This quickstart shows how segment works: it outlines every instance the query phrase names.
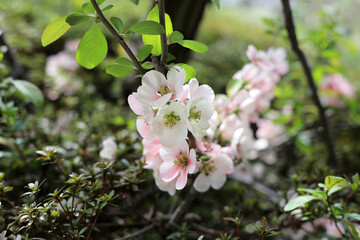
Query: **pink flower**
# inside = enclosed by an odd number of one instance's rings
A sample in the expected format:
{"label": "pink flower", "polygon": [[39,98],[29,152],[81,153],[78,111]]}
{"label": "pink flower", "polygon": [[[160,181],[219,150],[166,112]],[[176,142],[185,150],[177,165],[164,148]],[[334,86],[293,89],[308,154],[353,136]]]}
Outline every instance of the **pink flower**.
{"label": "pink flower", "polygon": [[273,122],[273,121],[266,119],[261,119],[257,121],[258,129],[256,133],[257,138],[260,139],[264,139],[268,141],[268,142],[272,142],[273,141],[283,133],[284,131],[283,127],[279,125],[275,125]]}
{"label": "pink flower", "polygon": [[198,164],[199,169],[200,173],[195,180],[194,187],[197,191],[201,192],[205,192],[211,187],[217,190],[221,188],[225,184],[226,180],[226,175],[231,174],[234,169],[232,160],[225,154],[221,154],[210,159],[210,160],[199,163]]}
{"label": "pink flower", "polygon": [[343,101],[338,98],[341,97],[354,98],[356,93],[355,90],[354,86],[346,79],[340,74],[336,74],[334,75],[327,75],[324,79],[320,86],[320,88],[323,92],[325,96],[322,97],[323,102],[327,105],[332,106],[340,107],[344,106],[344,105]]}
{"label": "pink flower", "polygon": [[203,153],[209,156],[214,157],[219,155],[220,153],[221,155],[222,150],[220,145],[216,143],[207,142],[203,142],[199,140],[196,140],[196,144],[199,150]]}
{"label": "pink flower", "polygon": [[170,182],[176,179],[176,189],[180,190],[184,188],[187,182],[187,173],[194,173],[196,166],[196,154],[194,148],[189,151],[189,147],[186,141],[183,141],[178,147],[172,148],[160,147],[160,155],[164,162],[160,167],[160,176],[164,182]]}

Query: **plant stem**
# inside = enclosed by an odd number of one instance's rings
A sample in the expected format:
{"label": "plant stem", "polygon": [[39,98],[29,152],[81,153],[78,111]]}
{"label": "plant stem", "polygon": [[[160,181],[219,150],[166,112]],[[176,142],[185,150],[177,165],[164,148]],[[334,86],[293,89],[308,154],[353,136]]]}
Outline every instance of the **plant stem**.
{"label": "plant stem", "polygon": [[109,22],[102,12],[97,3],[96,0],[90,0],[95,10],[96,10],[97,16],[112,34],[120,44],[123,48],[133,63],[134,65],[141,74],[145,74],[146,72],[144,68],[141,65],[131,50],[128,46],[123,37],[117,33],[117,32],[114,28]]}
{"label": "plant stem", "polygon": [[320,119],[320,123],[323,129],[323,136],[327,146],[328,153],[329,163],[335,167],[337,167],[336,157],[335,156],[334,145],[332,139],[330,135],[328,124],[325,114],[325,110],[321,103],[318,95],[317,88],[312,75],[311,69],[308,63],[304,54],[300,48],[298,42],[294,24],[293,19],[291,8],[288,0],[281,0],[282,2],[284,19],[285,27],[286,28],[293,52],[296,54],[300,62],[305,73],[308,85],[311,91],[311,96],[318,110]]}
{"label": "plant stem", "polygon": [[187,196],[183,202],[179,205],[171,216],[169,221],[167,225],[167,228],[171,227],[172,225],[177,223],[180,219],[181,216],[185,213],[188,208],[190,208],[192,203],[195,199],[198,194],[197,190],[196,192],[195,190],[193,186],[192,186]]}
{"label": "plant stem", "polygon": [[150,225],[145,227],[146,228],[141,229],[138,231],[134,233],[128,235],[124,237],[117,239],[118,240],[127,240],[136,238],[136,237],[141,235],[150,230],[153,228],[154,228],[155,225],[153,224]]}
{"label": "plant stem", "polygon": [[166,32],[165,13],[165,0],[159,0],[157,1],[159,12],[159,20],[160,24],[164,27],[164,33],[160,35],[161,41],[161,55],[160,62],[161,66],[164,66],[165,62],[166,63],[168,55],[168,49],[166,36]]}
{"label": "plant stem", "polygon": [[94,227],[98,219],[98,218],[101,214],[103,210],[102,208],[100,211],[96,213],[96,216],[93,223],[92,224],[90,229],[86,238],[86,240],[89,240]]}

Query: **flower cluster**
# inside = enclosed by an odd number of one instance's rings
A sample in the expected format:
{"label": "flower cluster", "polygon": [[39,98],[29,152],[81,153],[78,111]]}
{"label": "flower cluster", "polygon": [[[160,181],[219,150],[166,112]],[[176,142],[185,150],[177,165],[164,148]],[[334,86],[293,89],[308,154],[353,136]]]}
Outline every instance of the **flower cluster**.
{"label": "flower cluster", "polygon": [[333,75],[326,75],[322,82],[320,86],[320,90],[322,91],[323,95],[321,99],[324,104],[328,106],[340,107],[344,107],[344,102],[339,98],[343,97],[350,98],[355,98],[355,94],[356,94],[354,86],[346,79],[340,74],[337,74]]}
{"label": "flower cluster", "polygon": [[[270,142],[277,138],[283,131],[281,127],[274,125],[271,120],[260,118],[259,111],[268,109],[274,96],[274,88],[280,77],[288,72],[288,67],[285,50],[281,48],[275,49],[270,48],[267,52],[257,50],[254,46],[250,45],[247,51],[247,55],[251,62],[245,65],[241,70],[234,74],[233,81],[238,81],[239,89],[232,95],[228,97],[223,95],[216,98],[215,103],[216,108],[220,117],[212,120],[214,121],[213,128],[209,132],[209,138],[216,136],[216,132],[220,132],[220,137],[222,142],[228,143],[230,155],[244,160],[249,159],[253,159],[257,157],[257,152],[267,148]],[[258,128],[255,135],[251,127],[251,123],[256,124]]]}
{"label": "flower cluster", "polygon": [[[189,136],[193,136],[200,143],[210,126],[210,120],[214,113],[214,107],[213,103],[215,96],[213,90],[207,85],[200,85],[196,79],[191,79],[188,84],[185,84],[186,74],[185,70],[179,67],[173,67],[168,72],[166,78],[162,73],[155,71],[150,71],[145,74],[142,79],[142,84],[137,91],[128,97],[128,101],[131,108],[139,117],[137,119],[137,127],[138,131],[143,138],[144,154],[147,168],[153,170],[157,186],[162,190],[167,191],[171,194],[174,194],[176,189],[179,190],[184,188],[187,182],[188,175],[200,170],[200,175],[196,181],[199,191],[205,191],[210,187],[203,182],[210,178],[214,180],[211,186],[218,189],[223,185],[226,179],[226,175],[232,172],[232,164],[231,160],[220,154],[212,154],[212,157],[204,159],[202,164],[198,157],[205,155],[200,152],[196,153],[196,143],[190,144],[190,140]],[[224,165],[231,165],[230,168],[220,168]]]}
{"label": "flower cluster", "polygon": [[[192,79],[185,85],[186,74],[184,69],[177,67],[171,68],[166,77],[158,71],[151,71],[145,74],[142,79],[142,85],[127,98],[131,109],[138,115],[137,122],[137,130],[143,138],[144,156],[147,168],[152,169],[157,186],[162,190],[174,194],[176,190],[184,189],[189,174],[199,173],[194,182],[194,188],[200,192],[206,192],[211,186],[214,190],[221,188],[226,181],[227,175],[234,171],[234,165],[233,160],[236,158],[245,160],[257,157],[257,151],[267,148],[270,142],[283,133],[283,128],[274,125],[270,119],[259,118],[259,110],[269,109],[275,85],[288,69],[285,50],[281,49],[270,49],[266,52],[257,50],[250,45],[247,54],[251,62],[234,75],[233,79],[241,83],[235,93],[228,97],[223,95],[215,97],[213,90],[207,85],[200,85],[196,79]],[[258,130],[255,137],[250,123],[258,124]],[[195,142],[189,136],[194,136]]]}

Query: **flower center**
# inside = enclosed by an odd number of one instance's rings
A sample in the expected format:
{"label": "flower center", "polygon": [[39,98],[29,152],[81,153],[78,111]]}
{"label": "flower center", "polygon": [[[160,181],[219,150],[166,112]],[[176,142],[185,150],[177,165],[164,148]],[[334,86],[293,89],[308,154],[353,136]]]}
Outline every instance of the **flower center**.
{"label": "flower center", "polygon": [[190,119],[199,120],[201,117],[201,111],[196,111],[196,106],[194,106],[190,109],[190,113],[189,117]]}
{"label": "flower center", "polygon": [[181,167],[182,170],[189,165],[189,157],[184,154],[179,154],[177,158],[173,161],[174,164]]}
{"label": "flower center", "polygon": [[199,172],[202,172],[207,176],[211,174],[215,171],[215,167],[213,162],[211,161],[205,161],[207,162],[203,162],[202,165],[199,170],[201,171]]}
{"label": "flower center", "polygon": [[158,86],[157,91],[157,93],[161,96],[163,96],[168,93],[171,93],[171,89],[165,84],[166,85]]}
{"label": "flower center", "polygon": [[173,128],[177,123],[177,122],[181,120],[180,116],[176,115],[175,115],[174,111],[172,111],[168,114],[165,114],[164,117],[165,121],[165,125],[170,128]]}

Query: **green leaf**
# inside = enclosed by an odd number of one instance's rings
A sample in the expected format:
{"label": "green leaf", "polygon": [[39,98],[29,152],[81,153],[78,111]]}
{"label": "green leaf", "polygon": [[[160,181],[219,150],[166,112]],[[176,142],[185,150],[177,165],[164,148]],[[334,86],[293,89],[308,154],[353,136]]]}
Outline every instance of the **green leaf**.
{"label": "green leaf", "polygon": [[88,69],[91,69],[98,65],[106,56],[108,49],[107,42],[105,37],[95,22],[92,27],[86,32],[79,44],[76,54],[76,59],[80,65]]}
{"label": "green leaf", "polygon": [[345,179],[340,177],[334,176],[328,176],[325,178],[325,182],[324,182],[327,189],[329,191],[333,188],[339,186],[341,186],[346,187],[343,185],[349,185],[348,181]]}
{"label": "green leaf", "polygon": [[89,14],[94,13],[95,13],[95,10],[91,2],[87,2],[82,5],[82,10],[86,13],[91,13]]}
{"label": "green leaf", "polygon": [[286,204],[284,208],[284,211],[287,212],[291,211],[299,207],[304,205],[304,204],[309,202],[317,198],[313,197],[315,196],[305,195],[301,195],[303,196],[299,196],[293,199]]}
{"label": "green leaf", "polygon": [[131,73],[132,72],[134,67],[132,62],[129,59],[125,58],[118,58],[115,64],[112,64],[106,68],[106,72],[111,75],[115,77],[122,77],[127,75]]}
{"label": "green leaf", "polygon": [[173,55],[169,53],[168,52],[168,56],[167,61],[169,62],[176,59],[177,58]]}
{"label": "green leaf", "polygon": [[203,240],[204,236],[205,235],[201,235],[197,240]]}
{"label": "green leaf", "polygon": [[196,52],[203,53],[208,51],[208,49],[207,45],[203,44],[203,43],[192,40],[184,40],[178,44],[182,45],[184,47],[188,48]]}
{"label": "green leaf", "polygon": [[113,25],[118,32],[122,32],[124,29],[124,25],[121,19],[117,17],[111,17],[110,20]]}
{"label": "green leaf", "polygon": [[359,221],[360,221],[360,214],[356,213],[347,213],[349,214],[344,214],[344,218],[348,219],[349,218]]}
{"label": "green leaf", "polygon": [[96,2],[97,2],[99,6],[107,0],[96,0]]}
{"label": "green leaf", "polygon": [[[145,35],[145,33],[142,37],[143,41],[145,45],[152,45],[153,49],[151,53],[157,56],[161,55],[161,41],[160,36],[154,35]],[[147,20],[154,21],[159,23],[159,14],[158,7],[156,4],[155,6],[149,13]],[[165,13],[165,22],[166,36],[170,36],[173,31],[173,28],[171,20],[169,15]]]}
{"label": "green leaf", "polygon": [[172,32],[169,38],[169,42],[170,44],[174,43],[178,43],[183,41],[184,37],[184,36],[181,32],[175,31],[173,32]]}
{"label": "green leaf", "polygon": [[353,192],[357,191],[357,190],[359,186],[359,181],[360,183],[359,179],[359,175],[357,172],[354,176],[353,174],[352,181],[353,179],[353,184],[351,186]]}
{"label": "green leaf", "polygon": [[227,85],[226,90],[227,95],[230,97],[234,95],[240,90],[244,83],[242,80],[235,79],[231,79]]}
{"label": "green leaf", "polygon": [[153,63],[149,61],[147,61],[143,63],[142,66],[144,69],[148,70],[154,68]]}
{"label": "green leaf", "polygon": [[220,1],[218,0],[213,0],[211,1],[215,4],[218,9],[220,9]]}
{"label": "green leaf", "polygon": [[57,40],[58,39],[68,31],[71,26],[66,22],[67,15],[62,17],[57,19],[49,24],[44,30],[42,34],[41,39],[42,44],[44,47]]}
{"label": "green leaf", "polygon": [[345,224],[353,238],[355,239],[353,240],[360,240],[360,232],[358,228],[357,230],[357,228],[353,223],[345,221],[342,222]]}
{"label": "green leaf", "polygon": [[196,70],[191,66],[187,64],[178,64],[178,66],[179,66],[185,70],[186,72],[186,78],[185,82],[189,81],[188,80],[196,77]]}
{"label": "green leaf", "polygon": [[66,22],[70,25],[72,26],[87,22],[90,18],[91,17],[83,13],[74,13],[76,14],[71,14],[66,18]]}
{"label": "green leaf", "polygon": [[129,29],[130,31],[141,34],[152,35],[156,35],[163,34],[165,30],[164,30],[163,26],[159,23],[154,21],[147,21],[149,20],[145,21],[139,22]]}
{"label": "green leaf", "polygon": [[19,92],[38,107],[42,105],[44,100],[44,99],[43,95],[41,91],[37,86],[32,83],[28,81],[20,80],[14,80],[12,82],[16,89],[20,91]]}
{"label": "green leaf", "polygon": [[140,61],[142,61],[146,58],[148,57],[151,52],[153,48],[153,46],[151,45],[146,45],[142,47],[139,52],[139,57]]}
{"label": "green leaf", "polygon": [[101,10],[104,11],[102,12],[107,11],[113,8],[113,5],[111,4],[109,5],[108,5]]}
{"label": "green leaf", "polygon": [[130,1],[137,5],[139,4],[139,0],[132,0]]}

